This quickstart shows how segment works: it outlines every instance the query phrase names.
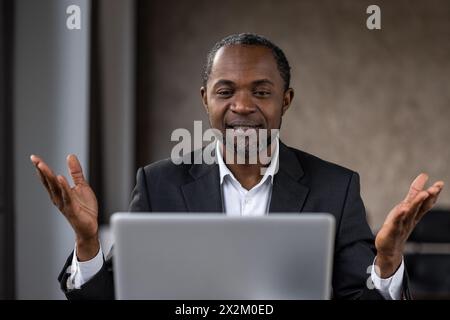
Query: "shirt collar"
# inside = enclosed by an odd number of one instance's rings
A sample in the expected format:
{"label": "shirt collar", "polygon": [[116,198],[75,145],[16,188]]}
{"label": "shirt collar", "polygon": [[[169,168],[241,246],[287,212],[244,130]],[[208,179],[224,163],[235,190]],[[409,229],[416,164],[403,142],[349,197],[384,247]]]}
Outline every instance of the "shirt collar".
{"label": "shirt collar", "polygon": [[[279,138],[278,136],[273,140],[272,145],[273,149],[271,162],[265,171],[264,175],[259,184],[261,184],[270,177],[271,179],[271,183],[273,183],[273,179],[278,170],[279,162]],[[222,184],[226,176],[229,176],[236,181],[237,181],[233,174],[229,169],[224,162],[219,140],[218,142],[217,140],[216,147],[217,162],[219,166],[220,178],[220,184]]]}

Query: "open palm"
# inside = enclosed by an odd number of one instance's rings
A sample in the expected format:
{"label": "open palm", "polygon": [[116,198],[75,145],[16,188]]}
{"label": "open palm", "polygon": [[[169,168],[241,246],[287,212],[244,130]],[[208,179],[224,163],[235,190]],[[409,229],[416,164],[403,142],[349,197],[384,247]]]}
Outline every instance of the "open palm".
{"label": "open palm", "polygon": [[56,176],[46,163],[39,157],[32,155],[31,160],[36,167],[37,172],[51,199],[54,204],[67,219],[75,232],[77,239],[87,240],[96,238],[98,233],[98,205],[96,197],[92,189],[84,178],[80,163],[75,155],[68,155],[67,162],[68,169],[75,186],[71,187],[64,176],[60,175]]}
{"label": "open palm", "polygon": [[[405,199],[394,207],[389,213],[382,227],[378,233],[375,240],[375,244],[377,251],[377,261],[385,261],[389,261],[387,270],[381,270],[382,275],[386,277],[390,276],[401,263],[405,246],[408,238],[418,223],[422,218],[435,204],[444,186],[444,182],[440,181],[436,182],[426,190],[425,187],[428,177],[425,173],[421,173],[413,182]],[[379,265],[380,269],[384,268]]]}

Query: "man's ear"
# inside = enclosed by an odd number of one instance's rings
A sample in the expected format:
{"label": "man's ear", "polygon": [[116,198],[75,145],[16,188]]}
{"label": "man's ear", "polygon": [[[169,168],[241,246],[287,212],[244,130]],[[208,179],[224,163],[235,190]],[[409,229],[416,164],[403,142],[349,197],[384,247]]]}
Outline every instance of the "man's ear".
{"label": "man's ear", "polygon": [[293,88],[290,88],[285,91],[283,99],[282,111],[282,115],[284,115],[287,110],[290,106],[294,97],[294,92]]}
{"label": "man's ear", "polygon": [[202,86],[200,89],[201,96],[202,98],[202,102],[204,107],[207,114],[209,114],[208,104],[207,99],[207,92],[206,87]]}

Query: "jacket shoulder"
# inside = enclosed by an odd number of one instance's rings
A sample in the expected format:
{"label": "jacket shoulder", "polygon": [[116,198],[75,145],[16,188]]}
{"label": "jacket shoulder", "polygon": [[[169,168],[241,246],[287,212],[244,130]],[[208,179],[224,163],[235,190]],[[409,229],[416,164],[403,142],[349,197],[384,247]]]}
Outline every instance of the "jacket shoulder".
{"label": "jacket shoulder", "polygon": [[145,166],[143,169],[144,174],[147,179],[151,178],[151,181],[156,182],[162,180],[168,180],[172,182],[184,182],[191,179],[190,171],[194,165],[195,158],[201,155],[202,150],[196,150],[187,154],[182,157],[174,159],[170,158],[163,159],[152,163]]}
{"label": "jacket shoulder", "polygon": [[342,179],[343,178],[347,180],[354,175],[358,175],[358,173],[350,169],[332,162],[322,159],[316,156],[306,152],[291,147],[287,147],[293,152],[294,152],[302,167],[306,175],[310,175],[328,177],[329,181],[338,178]]}
{"label": "jacket shoulder", "polygon": [[167,179],[174,180],[182,179],[183,180],[189,176],[189,171],[192,165],[186,164],[181,164],[177,165],[169,158],[160,160],[150,164],[146,165],[143,170],[145,177],[151,181],[155,182],[162,179],[167,180]]}

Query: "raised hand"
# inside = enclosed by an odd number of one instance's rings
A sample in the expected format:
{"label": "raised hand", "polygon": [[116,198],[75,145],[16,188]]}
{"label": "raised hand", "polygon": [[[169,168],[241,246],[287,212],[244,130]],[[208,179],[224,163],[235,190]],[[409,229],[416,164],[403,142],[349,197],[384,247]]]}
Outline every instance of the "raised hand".
{"label": "raised hand", "polygon": [[98,206],[96,197],[93,191],[83,176],[82,168],[76,156],[71,154],[67,158],[67,163],[68,169],[75,186],[71,187],[64,176],[60,175],[56,176],[46,163],[39,157],[32,155],[31,160],[35,166],[42,183],[46,188],[53,203],[66,218],[75,232],[77,245],[77,256],[80,261],[84,261],[89,260],[95,256],[99,250],[98,233]]}
{"label": "raised hand", "polygon": [[444,185],[443,181],[435,182],[432,186],[427,189],[424,188],[429,177],[422,172],[413,182],[405,199],[393,208],[388,215],[382,227],[376,236],[375,243],[377,254],[376,264],[379,268],[381,278],[387,278],[394,274],[401,263],[406,242],[409,236],[417,224],[421,219],[435,204]]}

